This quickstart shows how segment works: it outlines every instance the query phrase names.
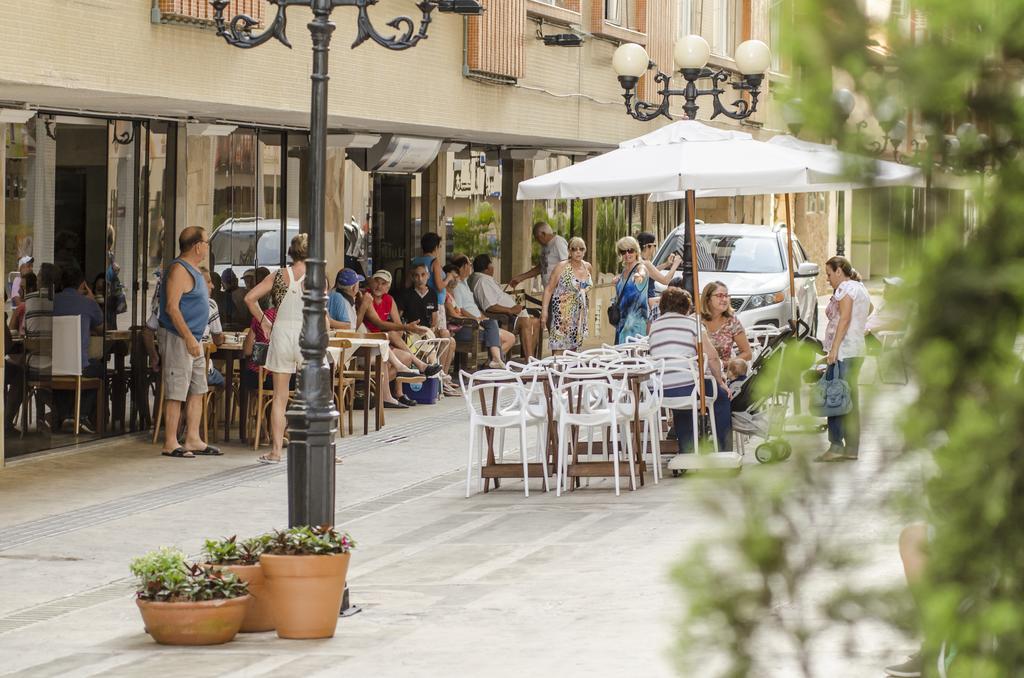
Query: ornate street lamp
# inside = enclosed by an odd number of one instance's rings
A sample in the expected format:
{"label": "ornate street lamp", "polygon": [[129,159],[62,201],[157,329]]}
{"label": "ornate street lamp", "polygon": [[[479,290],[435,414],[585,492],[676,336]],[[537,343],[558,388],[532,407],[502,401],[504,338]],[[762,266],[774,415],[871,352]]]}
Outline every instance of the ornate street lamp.
{"label": "ornate street lamp", "polygon": [[[735,111],[729,110],[720,98],[727,90],[720,86],[732,78],[731,72],[725,69],[713,70],[706,67],[710,54],[710,48],[706,40],[697,34],[680,37],[674,48],[674,64],[687,83],[683,91],[670,88],[672,75],[661,72],[641,45],[630,43],[619,45],[613,56],[613,66],[623,90],[627,113],[639,121],[649,121],[663,115],[671,120],[670,105],[672,97],[683,97],[685,102],[682,107],[687,118],[695,120],[698,110],[697,98],[711,95],[713,102],[712,120],[720,114],[735,120],[746,119],[756,111],[764,74],[771,64],[771,54],[767,44],[758,40],[747,40],[737,47],[735,57],[740,79],[731,83],[732,89],[749,93],[750,101],[740,98],[731,104]],[[662,101],[656,104],[643,101],[634,93],[639,79],[652,68],[656,73],[653,79],[663,87],[658,92]],[[697,80],[710,78],[713,85],[708,89],[698,89]]]}
{"label": "ornate street lamp", "polygon": [[422,0],[415,5],[421,12],[418,28],[413,20],[403,15],[387,23],[398,35],[384,36],[373,27],[367,10],[379,0],[267,0],[277,7],[277,14],[267,29],[257,35],[252,32],[259,22],[244,14],[225,21],[224,13],[230,0],[211,0],[218,34],[231,45],[242,48],[253,48],[274,39],[291,48],[286,33],[286,9],[293,5],[312,9],[313,18],[307,25],[312,37],[313,55],[309,175],[309,254],[305,284],[303,319],[300,346],[304,362],[300,375],[296,401],[286,414],[289,424],[288,477],[289,526],[334,524],[335,492],[334,441],[338,414],[332,403],[330,373],[324,362],[328,334],[325,319],[325,213],[327,109],[328,97],[328,52],[335,25],[329,18],[336,7],[357,7],[357,33],[353,48],[369,40],[391,50],[403,50],[414,47],[426,37],[434,10],[459,14],[479,14],[483,10],[478,0]]}

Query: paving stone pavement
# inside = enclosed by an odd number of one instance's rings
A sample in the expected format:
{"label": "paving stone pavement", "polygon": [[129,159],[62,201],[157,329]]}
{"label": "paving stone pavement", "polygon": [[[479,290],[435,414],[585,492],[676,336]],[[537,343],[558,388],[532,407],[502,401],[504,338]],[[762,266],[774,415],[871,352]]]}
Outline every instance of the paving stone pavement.
{"label": "paving stone pavement", "polygon": [[[273,634],[241,634],[233,643],[213,648],[158,647],[142,630],[127,569],[130,558],[161,545],[176,545],[195,555],[205,538],[237,534],[246,536],[284,525],[287,510],[284,466],[257,467],[253,450],[227,446],[224,458],[164,459],[143,438],[124,438],[88,449],[21,461],[0,473],[0,676],[406,676],[521,676],[526,672],[567,676],[677,676],[670,653],[683,606],[669,573],[690,544],[718,533],[700,498],[717,486],[674,477],[615,498],[610,481],[600,480],[558,499],[534,480],[529,499],[522,495],[522,482],[505,482],[500,490],[463,498],[468,427],[461,399],[449,399],[436,406],[391,413],[388,426],[377,434],[344,438],[337,447],[345,462],[337,466],[337,521],[358,540],[349,576],[353,599],[364,611],[340,621],[335,638],[319,641],[282,641]],[[822,472],[845,474],[866,508],[870,503],[854,480],[867,474],[897,445],[891,423],[906,390],[885,387],[866,432],[861,462],[831,466]],[[873,579],[899,581],[900,568],[894,545],[900,524],[865,510],[851,515],[852,536],[866,554]],[[852,660],[843,656],[841,644],[820,651],[815,661],[832,676],[879,676],[881,666],[913,647],[910,641],[881,632],[867,637],[866,651]],[[820,449],[823,435],[795,436],[798,449]],[[869,488],[877,496],[908,479],[892,477]],[[766,472],[749,458],[744,474]],[[822,595],[840,582],[821,582]],[[784,661],[772,676],[789,675]]]}

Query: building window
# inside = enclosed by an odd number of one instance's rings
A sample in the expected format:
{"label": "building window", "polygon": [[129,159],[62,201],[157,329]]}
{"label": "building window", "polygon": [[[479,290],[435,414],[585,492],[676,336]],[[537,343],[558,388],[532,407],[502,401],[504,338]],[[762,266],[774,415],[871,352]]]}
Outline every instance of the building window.
{"label": "building window", "polygon": [[769,44],[771,51],[771,62],[770,69],[775,72],[782,72],[783,68],[781,54],[783,50],[783,39],[782,34],[784,13],[787,8],[786,0],[772,0],[769,11]]}
{"label": "building window", "polygon": [[721,56],[732,57],[740,32],[739,27],[742,18],[740,0],[714,0],[713,21],[713,28],[711,45],[712,53]]}
{"label": "building window", "polygon": [[677,37],[688,35],[700,31],[695,31],[693,27],[693,0],[679,0],[678,5]]}
{"label": "building window", "polygon": [[536,2],[549,5],[563,9],[574,11],[578,11],[578,7],[579,3],[578,0],[533,0]]}
{"label": "building window", "polygon": [[632,30],[639,30],[636,24],[636,8],[637,0],[604,0],[605,6],[605,20],[615,25]]}

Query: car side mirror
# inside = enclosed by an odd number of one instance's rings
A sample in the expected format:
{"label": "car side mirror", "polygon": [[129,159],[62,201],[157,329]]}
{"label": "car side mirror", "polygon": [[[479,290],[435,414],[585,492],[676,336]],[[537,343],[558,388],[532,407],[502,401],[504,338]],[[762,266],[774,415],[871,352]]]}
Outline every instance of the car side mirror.
{"label": "car side mirror", "polygon": [[820,271],[819,267],[816,263],[810,262],[804,262],[799,265],[796,273],[796,277],[804,278],[805,277],[816,277]]}

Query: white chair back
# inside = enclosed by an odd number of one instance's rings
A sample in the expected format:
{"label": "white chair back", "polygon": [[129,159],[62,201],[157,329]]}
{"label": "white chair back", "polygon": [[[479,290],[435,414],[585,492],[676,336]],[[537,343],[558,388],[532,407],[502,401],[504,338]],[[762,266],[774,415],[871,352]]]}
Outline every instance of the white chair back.
{"label": "white chair back", "polygon": [[56,376],[80,376],[82,372],[81,317],[74,314],[74,316],[53,316],[52,321],[52,362],[51,375]]}

